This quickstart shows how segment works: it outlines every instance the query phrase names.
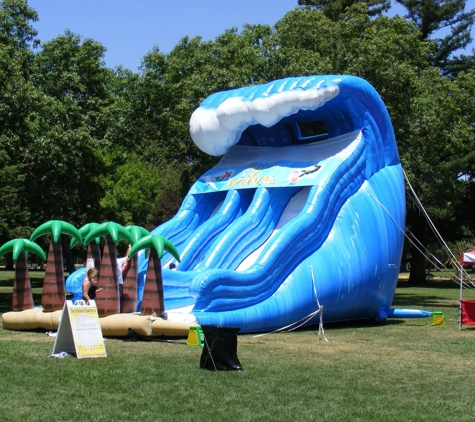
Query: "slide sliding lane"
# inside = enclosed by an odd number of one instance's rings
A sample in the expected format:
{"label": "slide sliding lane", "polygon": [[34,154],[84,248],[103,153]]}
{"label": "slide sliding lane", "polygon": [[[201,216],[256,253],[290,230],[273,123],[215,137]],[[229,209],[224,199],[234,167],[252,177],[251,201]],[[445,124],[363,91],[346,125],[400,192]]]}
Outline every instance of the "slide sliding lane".
{"label": "slide sliding lane", "polygon": [[241,261],[237,268],[237,271],[243,271],[253,265],[263,250],[267,245],[280,230],[286,224],[299,215],[303,208],[309,195],[310,187],[307,186],[300,189],[291,199],[285,208],[273,232],[264,243],[250,254],[246,256]]}
{"label": "slide sliding lane", "polygon": [[258,188],[255,193],[253,201],[244,215],[234,221],[211,245],[209,249],[210,253],[203,262],[204,268],[235,269],[242,261],[244,257],[260,247],[269,237],[277,225],[283,210],[294,194],[302,188],[299,187],[291,187],[278,189],[270,188]]}
{"label": "slide sliding lane", "polygon": [[[226,268],[225,265],[235,268],[242,260],[242,254],[244,250],[252,251],[265,243],[276,227],[283,210],[294,194],[303,188],[297,187],[278,189],[267,188],[235,190],[229,191],[226,199],[217,213],[190,236],[189,242],[184,248],[183,259],[179,266],[179,271],[171,271],[165,268],[163,270],[163,277],[166,309],[189,306],[194,303],[195,298],[190,296],[189,287],[193,279],[197,274],[208,271],[212,268]],[[196,253],[188,260],[190,250],[200,252],[205,257],[196,271],[187,269],[196,264]],[[214,233],[221,233],[213,243],[212,239]],[[197,249],[196,244],[202,247]]]}
{"label": "slide sliding lane", "polygon": [[212,195],[207,196],[199,195],[187,195],[182,205],[176,215],[172,219],[153,230],[151,234],[158,234],[165,237],[175,243],[180,243],[187,238],[188,234],[194,230],[211,216],[216,207],[225,199],[226,192],[217,192]]}
{"label": "slide sliding lane", "polygon": [[355,142],[353,150],[347,152],[348,156],[335,155],[323,163],[320,175],[319,184],[311,188],[309,197],[302,212],[295,218],[287,223],[264,249],[254,264],[244,271],[237,272],[223,269],[216,269],[198,274],[190,287],[191,294],[197,297],[195,310],[216,312],[233,310],[253,305],[266,299],[276,292],[283,280],[306,258],[316,251],[326,239],[341,208],[351,195],[355,193],[363,183],[366,166],[364,151],[364,143],[360,136]]}
{"label": "slide sliding lane", "polygon": [[[170,220],[154,229],[151,233],[160,235],[171,241],[177,248],[187,240],[198,227],[210,218],[226,197],[226,192],[216,192],[209,195],[198,195],[188,194],[185,198],[177,214]],[[146,273],[148,262],[143,252],[139,254],[139,259],[138,263],[139,273]],[[165,263],[170,260],[171,256],[166,252],[161,263]],[[139,290],[142,287],[139,279]]]}
{"label": "slide sliding lane", "polygon": [[[200,264],[210,249],[214,239],[234,221],[243,215],[249,207],[255,190],[250,188],[249,190],[236,190],[228,191],[225,200],[218,211],[210,218],[202,224],[194,231],[190,233],[185,242],[177,246],[181,259],[179,266],[179,271],[187,271],[193,269]],[[216,194],[205,194],[201,196],[214,195]]]}

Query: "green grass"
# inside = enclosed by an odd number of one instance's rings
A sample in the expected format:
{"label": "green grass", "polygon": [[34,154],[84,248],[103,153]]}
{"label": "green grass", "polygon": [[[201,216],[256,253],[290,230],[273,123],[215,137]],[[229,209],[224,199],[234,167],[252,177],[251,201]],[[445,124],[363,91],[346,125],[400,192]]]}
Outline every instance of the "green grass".
{"label": "green grass", "polygon": [[[127,341],[123,339],[107,339],[105,343],[108,357],[95,359],[49,359],[55,340],[41,332],[25,332],[0,330],[0,419],[7,421],[240,421],[472,421],[475,408],[473,397],[475,382],[472,372],[474,365],[475,327],[465,326],[458,332],[458,287],[454,282],[434,280],[423,286],[411,287],[401,280],[392,306],[444,312],[447,327],[431,326],[431,319],[392,319],[380,324],[365,322],[325,324],[325,333],[328,341],[318,340],[315,327],[290,332],[257,337],[245,335],[238,336],[238,357],[245,371],[239,372],[211,372],[199,369],[201,349],[186,347],[184,339],[169,341]],[[7,274],[0,274],[0,311],[11,310],[11,280]],[[475,299],[473,291],[464,291],[464,298]],[[40,291],[36,291],[35,302],[39,302]],[[42,288],[32,280],[35,289]]]}

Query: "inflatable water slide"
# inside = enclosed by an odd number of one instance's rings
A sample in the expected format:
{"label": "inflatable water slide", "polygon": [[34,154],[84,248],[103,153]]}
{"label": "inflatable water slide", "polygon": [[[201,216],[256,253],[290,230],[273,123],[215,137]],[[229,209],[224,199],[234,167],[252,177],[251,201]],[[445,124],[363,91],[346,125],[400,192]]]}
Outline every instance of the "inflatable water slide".
{"label": "inflatable water slide", "polygon": [[[216,166],[201,176],[191,188],[176,216],[153,231],[169,239],[180,253],[181,263],[166,253],[162,258],[165,306],[168,313],[182,313],[194,316],[199,324],[240,328],[241,333],[277,330],[303,320],[307,325],[318,323],[320,316],[314,314],[322,305],[324,322],[360,319],[383,318],[392,312],[390,307],[396,288],[403,244],[405,220],[405,198],[403,177],[392,126],[386,107],[375,89],[362,78],[346,76],[313,76],[286,78],[265,84],[216,93],[205,99],[190,118],[190,133],[197,146],[208,155],[223,156]],[[147,263],[143,255],[139,257],[139,299],[143,286]],[[177,270],[168,269],[173,261]]]}

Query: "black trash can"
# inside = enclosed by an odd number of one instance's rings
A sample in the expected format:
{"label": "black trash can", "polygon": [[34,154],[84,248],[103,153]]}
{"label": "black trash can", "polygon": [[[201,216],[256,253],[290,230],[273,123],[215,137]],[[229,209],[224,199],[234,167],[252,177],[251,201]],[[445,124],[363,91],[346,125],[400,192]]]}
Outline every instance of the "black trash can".
{"label": "black trash can", "polygon": [[203,325],[201,326],[205,339],[200,361],[200,368],[215,371],[230,371],[228,370],[238,371],[243,370],[237,356],[237,338],[240,328],[234,328],[211,325]]}

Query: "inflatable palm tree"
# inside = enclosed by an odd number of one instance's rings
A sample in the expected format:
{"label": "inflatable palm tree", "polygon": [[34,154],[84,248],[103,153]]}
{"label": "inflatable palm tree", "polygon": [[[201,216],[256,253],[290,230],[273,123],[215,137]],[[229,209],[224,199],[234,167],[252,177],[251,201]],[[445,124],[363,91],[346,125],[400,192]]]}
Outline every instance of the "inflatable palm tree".
{"label": "inflatable palm tree", "polygon": [[48,253],[41,304],[45,312],[52,312],[63,309],[65,299],[64,272],[63,257],[61,239],[61,234],[66,234],[75,238],[78,242],[82,242],[82,238],[78,230],[72,225],[64,221],[56,220],[52,220],[43,224],[36,229],[30,237],[31,242],[43,235],[51,234],[51,240]]}
{"label": "inflatable palm tree", "polygon": [[[96,238],[95,240],[90,242],[87,246],[87,251],[86,260],[90,259],[94,259],[94,266],[100,271],[101,259],[100,242],[100,238]],[[100,224],[98,223],[87,223],[80,228],[79,231],[83,240],[88,235],[90,231],[96,229]],[[70,248],[73,248],[77,241],[75,238],[72,238],[70,244]]]}
{"label": "inflatable palm tree", "polygon": [[27,239],[15,239],[4,244],[0,249],[0,256],[4,255],[5,253],[12,252],[15,263],[15,270],[13,290],[12,303],[13,311],[21,311],[34,308],[34,304],[27,264],[27,253],[31,252],[36,254],[44,260],[47,259],[44,252],[39,245]]}
{"label": "inflatable palm tree", "polygon": [[84,240],[84,244],[87,245],[95,238],[102,237],[106,237],[101,264],[101,269],[98,279],[98,288],[103,290],[96,297],[96,301],[99,317],[103,317],[120,313],[120,307],[119,286],[117,274],[117,245],[120,240],[126,240],[129,244],[133,243],[133,238],[129,231],[122,226],[114,222],[106,222],[91,230]]}
{"label": "inflatable palm tree", "polygon": [[[137,311],[137,300],[138,296],[137,292],[138,288],[138,255],[134,254],[129,261],[127,266],[123,272],[123,293],[121,299],[121,313],[129,313]],[[150,232],[144,228],[139,226],[126,226],[126,228],[131,234],[134,244],[143,237],[150,235]]]}
{"label": "inflatable palm tree", "polygon": [[146,249],[150,248],[150,256],[147,270],[142,302],[141,309],[141,315],[152,315],[154,312],[157,316],[161,316],[165,313],[163,285],[161,266],[161,260],[164,250],[168,251],[180,263],[180,257],[178,252],[174,245],[167,239],[159,235],[149,235],[138,240],[132,247],[129,253],[130,257],[142,249]]}

